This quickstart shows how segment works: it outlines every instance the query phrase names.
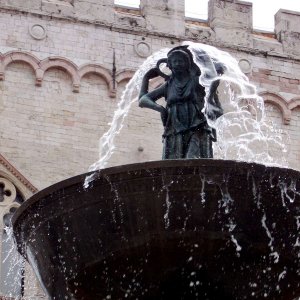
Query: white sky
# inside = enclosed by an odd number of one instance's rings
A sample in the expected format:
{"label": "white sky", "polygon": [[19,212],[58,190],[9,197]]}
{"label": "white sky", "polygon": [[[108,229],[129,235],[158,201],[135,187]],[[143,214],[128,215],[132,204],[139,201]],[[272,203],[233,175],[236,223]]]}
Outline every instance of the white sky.
{"label": "white sky", "polygon": [[[300,0],[247,0],[253,3],[253,22],[254,28],[263,30],[272,31],[274,30],[274,16],[277,11],[281,8],[300,12]],[[207,19],[207,6],[208,0],[185,0],[185,4],[186,16],[201,19]],[[139,7],[139,0],[115,0],[115,3],[118,4],[133,7]]]}

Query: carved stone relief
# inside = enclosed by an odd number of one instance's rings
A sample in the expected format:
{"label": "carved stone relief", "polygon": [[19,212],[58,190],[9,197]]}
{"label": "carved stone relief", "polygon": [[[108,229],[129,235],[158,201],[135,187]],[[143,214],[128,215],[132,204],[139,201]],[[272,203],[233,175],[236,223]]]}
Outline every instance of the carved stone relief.
{"label": "carved stone relief", "polygon": [[16,189],[14,185],[11,182],[4,178],[0,177],[0,206],[5,206],[10,203],[11,203],[15,200],[16,196]]}
{"label": "carved stone relief", "polygon": [[35,25],[30,25],[29,29],[29,33],[34,39],[39,40],[43,40],[47,35],[46,29],[43,25],[39,24],[33,24]]}
{"label": "carved stone relief", "polygon": [[252,68],[251,62],[249,60],[245,59],[243,59],[239,60],[239,64],[238,62],[240,68],[242,71],[242,72],[246,74],[251,72]]}
{"label": "carved stone relief", "polygon": [[139,56],[144,58],[149,56],[151,53],[151,45],[146,42],[142,41],[144,42],[139,42],[135,44],[135,50],[136,52]]}

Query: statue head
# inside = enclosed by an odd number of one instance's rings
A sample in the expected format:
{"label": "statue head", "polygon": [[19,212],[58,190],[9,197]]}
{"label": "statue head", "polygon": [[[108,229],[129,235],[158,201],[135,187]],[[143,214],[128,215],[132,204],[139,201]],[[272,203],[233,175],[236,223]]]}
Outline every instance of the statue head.
{"label": "statue head", "polygon": [[184,70],[188,71],[191,67],[191,63],[189,55],[184,51],[180,49],[176,50],[174,50],[169,52],[168,54],[167,63],[168,67],[172,70]]}
{"label": "statue head", "polygon": [[167,66],[172,70],[173,67],[172,62],[173,62],[175,58],[181,59],[184,63],[185,70],[189,70],[193,75],[195,75],[199,76],[201,73],[199,67],[194,63],[192,54],[188,48],[188,45],[183,45],[185,46],[180,46],[172,48],[168,53],[167,56]]}
{"label": "statue head", "polygon": [[168,67],[173,71],[172,61],[176,58],[181,58],[183,66],[182,65],[183,70],[185,70],[189,71],[192,75],[196,76],[200,76],[201,72],[198,66],[194,63],[192,54],[188,48],[188,45],[178,46],[171,49],[167,54],[167,58],[163,58],[158,60],[157,63],[158,74],[167,80],[171,77],[168,75],[164,73],[160,70],[160,65],[163,64],[167,64]]}

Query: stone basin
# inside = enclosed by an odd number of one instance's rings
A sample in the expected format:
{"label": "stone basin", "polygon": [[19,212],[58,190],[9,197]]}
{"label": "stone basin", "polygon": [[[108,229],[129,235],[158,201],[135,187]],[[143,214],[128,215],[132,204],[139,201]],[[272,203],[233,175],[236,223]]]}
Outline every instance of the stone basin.
{"label": "stone basin", "polygon": [[157,161],[107,168],[95,173],[95,179],[86,190],[83,186],[87,173],[65,180],[47,188],[34,195],[17,210],[12,220],[15,241],[19,251],[33,267],[44,289],[51,299],[208,299],[271,299],[294,300],[300,296],[300,175],[298,171],[243,162],[206,159],[193,160],[173,160]]}

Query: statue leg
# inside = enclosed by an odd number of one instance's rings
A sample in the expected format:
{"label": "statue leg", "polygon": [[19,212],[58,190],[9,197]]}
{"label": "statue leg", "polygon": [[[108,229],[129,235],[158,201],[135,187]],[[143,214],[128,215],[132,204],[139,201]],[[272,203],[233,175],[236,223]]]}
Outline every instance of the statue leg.
{"label": "statue leg", "polygon": [[178,135],[173,135],[165,137],[164,136],[163,143],[163,152],[162,159],[179,159],[184,158],[184,146],[183,135],[181,134],[176,134]]}
{"label": "statue leg", "polygon": [[213,158],[212,142],[211,135],[208,131],[202,128],[200,128],[193,133],[189,141],[185,158],[195,159],[196,158]]}

